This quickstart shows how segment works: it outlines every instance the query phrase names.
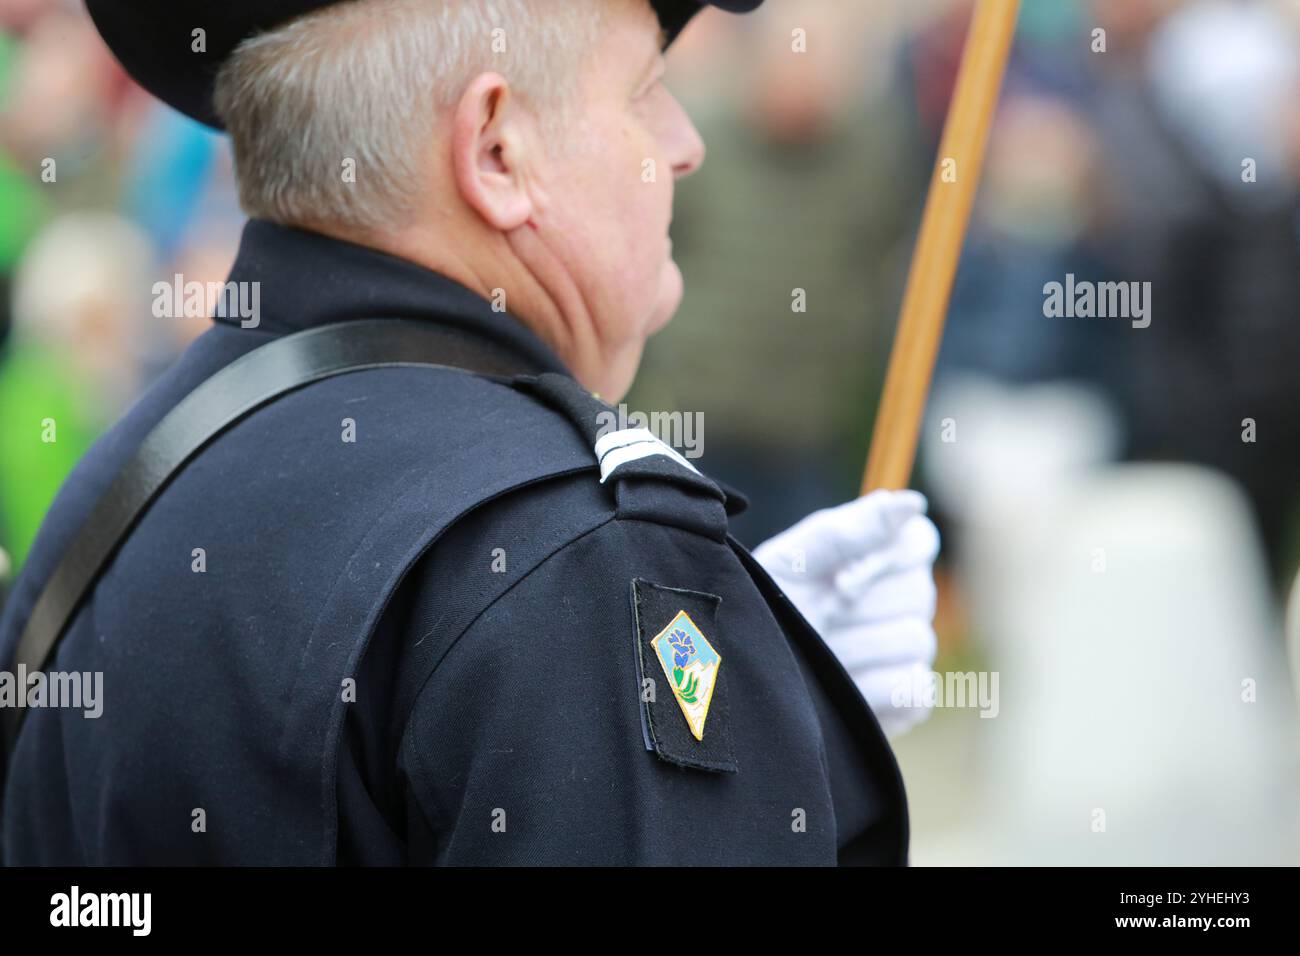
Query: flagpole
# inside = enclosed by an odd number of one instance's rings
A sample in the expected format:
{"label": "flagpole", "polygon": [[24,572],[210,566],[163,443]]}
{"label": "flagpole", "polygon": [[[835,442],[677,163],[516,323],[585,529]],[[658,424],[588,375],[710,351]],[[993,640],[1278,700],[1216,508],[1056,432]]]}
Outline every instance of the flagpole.
{"label": "flagpole", "polygon": [[887,372],[862,485],[862,494],[879,488],[900,489],[909,485],[925,406],[959,259],[981,173],[988,137],[1014,35],[1020,0],[977,0],[929,189]]}

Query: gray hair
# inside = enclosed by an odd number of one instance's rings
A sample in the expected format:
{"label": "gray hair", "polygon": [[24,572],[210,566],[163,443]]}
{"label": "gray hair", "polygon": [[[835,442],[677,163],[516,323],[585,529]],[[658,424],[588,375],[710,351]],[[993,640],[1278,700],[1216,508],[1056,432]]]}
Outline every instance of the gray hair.
{"label": "gray hair", "polygon": [[503,74],[520,100],[544,114],[560,111],[569,101],[586,54],[595,46],[608,0],[342,0],[244,41],[223,65],[216,78],[215,107],[231,138],[241,204],[249,215],[287,224],[333,223],[362,230],[404,224],[419,193],[419,160],[432,134],[438,109],[452,107],[471,78],[487,70]]}

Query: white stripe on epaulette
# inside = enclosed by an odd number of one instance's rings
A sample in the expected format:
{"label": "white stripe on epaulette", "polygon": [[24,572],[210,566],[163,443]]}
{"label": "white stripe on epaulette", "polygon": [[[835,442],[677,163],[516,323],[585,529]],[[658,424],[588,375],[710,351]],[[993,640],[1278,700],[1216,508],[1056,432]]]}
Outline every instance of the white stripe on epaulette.
{"label": "white stripe on epaulette", "polygon": [[699,475],[698,470],[678,452],[646,428],[631,428],[608,433],[596,441],[595,452],[600,462],[602,484],[620,466],[629,462],[656,455],[666,456]]}

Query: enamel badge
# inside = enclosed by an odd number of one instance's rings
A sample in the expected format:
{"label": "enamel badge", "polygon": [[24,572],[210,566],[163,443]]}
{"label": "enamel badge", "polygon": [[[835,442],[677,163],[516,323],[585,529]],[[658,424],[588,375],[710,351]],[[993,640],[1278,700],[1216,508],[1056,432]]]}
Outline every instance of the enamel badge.
{"label": "enamel badge", "polygon": [[717,681],[721,658],[686,612],[681,609],[670,623],[650,642],[667,678],[692,734],[698,740],[702,741],[709,707]]}

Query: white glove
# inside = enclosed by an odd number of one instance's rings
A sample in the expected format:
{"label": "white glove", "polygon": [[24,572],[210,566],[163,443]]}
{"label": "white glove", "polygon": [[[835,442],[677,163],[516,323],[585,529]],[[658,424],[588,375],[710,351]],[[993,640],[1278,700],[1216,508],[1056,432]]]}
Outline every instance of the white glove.
{"label": "white glove", "polygon": [[926,685],[937,649],[933,625],[936,596],[932,568],[939,549],[938,531],[926,515],[927,499],[916,491],[878,491],[840,506],[815,512],[784,532],[758,546],[752,553],[842,662],[888,735],[897,735],[929,716],[928,695],[916,691]]}

